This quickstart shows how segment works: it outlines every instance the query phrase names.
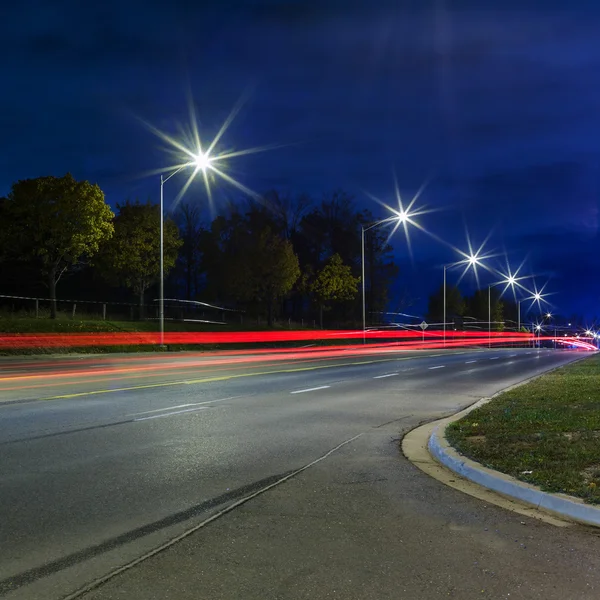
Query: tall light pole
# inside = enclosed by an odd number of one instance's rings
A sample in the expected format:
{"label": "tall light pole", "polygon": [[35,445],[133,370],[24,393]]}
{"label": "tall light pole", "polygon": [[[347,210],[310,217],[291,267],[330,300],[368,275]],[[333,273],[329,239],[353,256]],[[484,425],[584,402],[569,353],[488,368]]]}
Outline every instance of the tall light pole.
{"label": "tall light pole", "polygon": [[497,285],[504,283],[511,284],[511,281],[507,280],[505,281],[499,282],[495,284],[489,284],[488,287],[488,348],[491,348],[491,289]]}
{"label": "tall light pole", "polygon": [[444,265],[443,270],[443,342],[444,348],[446,345],[446,271],[449,265]]}
{"label": "tall light pole", "polygon": [[471,253],[470,255],[462,254],[467,257],[463,260],[450,264],[444,265],[443,270],[444,274],[443,281],[443,345],[446,346],[446,320],[447,308],[446,304],[447,290],[447,283],[446,272],[448,268],[450,268],[461,265],[466,265],[465,273],[471,267],[475,268],[482,264],[482,259],[483,257],[479,256],[479,251],[474,254]]}
{"label": "tall light pole", "polygon": [[370,224],[367,226],[361,225],[361,263],[362,297],[362,313],[363,335],[363,344],[366,344],[366,297],[365,274],[365,232],[382,225],[393,222],[402,223],[408,220],[409,216],[404,212],[400,212],[399,214],[378,221]]}
{"label": "tall light pole", "polygon": [[[488,347],[491,347],[491,289],[496,286],[504,284],[506,286],[500,295],[500,297],[504,294],[506,290],[510,287],[514,290],[515,285],[519,285],[515,276],[511,274],[512,275],[505,276],[504,280],[494,283],[488,285]],[[518,313],[518,330],[520,330],[520,301],[521,300],[517,301]]]}
{"label": "tall light pole", "polygon": [[488,285],[488,348],[491,348],[491,289],[492,285]]}
{"label": "tall light pole", "polygon": [[[548,326],[550,326],[550,322],[553,315],[549,312],[548,312],[544,315],[544,319],[548,319]],[[556,348],[556,328],[555,326],[554,344],[554,348]]]}
{"label": "tall light pole", "polygon": [[[491,287],[502,284],[505,284],[505,288],[500,295],[501,298],[509,287],[512,289],[514,298],[517,305],[517,333],[520,333],[521,327],[521,305],[522,299],[517,299],[516,287],[517,287],[530,293],[519,281],[528,277],[526,276],[518,277],[518,274],[521,269],[522,265],[521,265],[514,274],[508,266],[507,273],[498,272],[505,277],[503,280],[491,285]],[[491,292],[489,288],[488,293],[488,320],[489,338],[491,342]],[[535,299],[535,295],[530,297]]]}
{"label": "tall light pole", "polygon": [[207,153],[200,152],[195,158],[193,163],[186,164],[181,166],[175,170],[165,178],[161,174],[160,181],[160,264],[159,287],[159,328],[160,326],[159,344],[161,348],[165,348],[164,339],[164,184],[166,182],[185,168],[195,165],[196,172],[201,170],[204,174],[210,164],[211,160]]}

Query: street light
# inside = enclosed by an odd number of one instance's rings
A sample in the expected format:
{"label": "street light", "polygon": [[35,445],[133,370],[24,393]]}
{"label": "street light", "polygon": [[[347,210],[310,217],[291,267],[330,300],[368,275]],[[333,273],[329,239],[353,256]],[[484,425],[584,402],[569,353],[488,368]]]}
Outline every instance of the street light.
{"label": "street light", "polygon": [[[504,279],[496,283],[488,285],[488,346],[491,347],[491,288],[500,285],[505,284],[504,289],[500,295],[500,298],[510,286],[516,300],[516,295],[515,286],[526,289],[519,281],[526,278],[526,276],[516,277],[522,266],[522,264],[513,275],[509,267],[507,276],[500,272],[499,273],[504,276]],[[521,325],[520,308],[521,300],[517,300],[518,318],[517,330],[520,331]]]}
{"label": "street light", "polygon": [[476,269],[477,266],[481,266],[482,264],[481,260],[486,257],[480,257],[479,251],[474,254],[472,252],[468,255],[465,254],[466,258],[463,260],[457,262],[444,265],[443,270],[443,345],[446,346],[446,320],[447,308],[446,304],[447,290],[447,283],[446,272],[448,268],[452,268],[461,265],[466,265],[465,272],[464,270],[463,275],[471,268]]}
{"label": "street light", "polygon": [[362,311],[363,333],[363,344],[366,344],[366,298],[365,275],[365,232],[382,225],[392,223],[403,224],[410,220],[407,211],[401,211],[390,217],[372,223],[366,227],[361,224],[361,251],[362,295]]}
{"label": "street light", "polygon": [[[249,155],[281,147],[279,144],[262,146],[244,149],[219,151],[217,146],[243,105],[247,95],[242,96],[209,144],[205,145],[201,142],[193,100],[190,93],[188,97],[188,104],[190,120],[189,127],[181,132],[180,136],[174,137],[159,129],[147,121],[140,119],[144,126],[167,145],[167,151],[178,159],[176,164],[156,170],[153,174],[161,174],[160,185],[160,294],[159,302],[160,344],[164,348],[164,193],[163,188],[165,182],[184,169],[192,167],[192,172],[175,198],[175,204],[183,196],[198,173],[202,173],[209,203],[212,205],[212,195],[209,176],[221,179],[250,197],[259,198],[258,194],[229,175],[226,171],[227,161],[233,158]],[[163,173],[171,173],[164,178]]]}
{"label": "street light", "polygon": [[159,323],[160,330],[159,343],[161,348],[164,348],[164,184],[175,175],[187,167],[195,167],[194,175],[201,170],[206,177],[206,170],[211,166],[212,157],[206,152],[200,151],[193,159],[193,161],[180,166],[165,178],[161,173],[160,180],[160,264],[159,287]]}
{"label": "street light", "polygon": [[488,348],[491,348],[491,291],[492,287],[494,287],[503,283],[507,283],[507,281],[502,281],[497,283],[488,285]]}

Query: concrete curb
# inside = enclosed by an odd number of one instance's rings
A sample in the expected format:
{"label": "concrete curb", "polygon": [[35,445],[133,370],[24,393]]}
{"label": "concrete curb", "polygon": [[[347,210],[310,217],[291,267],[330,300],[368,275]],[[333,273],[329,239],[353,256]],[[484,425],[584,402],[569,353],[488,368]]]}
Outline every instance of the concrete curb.
{"label": "concrete curb", "polygon": [[552,494],[545,492],[534,486],[518,480],[510,476],[488,468],[460,454],[450,445],[445,436],[445,428],[451,423],[461,418],[466,414],[490,400],[486,399],[476,403],[470,407],[451,417],[441,420],[434,429],[428,440],[428,450],[437,460],[452,471],[464,478],[503,495],[516,499],[529,505],[555,514],[584,524],[600,527],[600,509],[587,504],[576,498],[561,494]]}

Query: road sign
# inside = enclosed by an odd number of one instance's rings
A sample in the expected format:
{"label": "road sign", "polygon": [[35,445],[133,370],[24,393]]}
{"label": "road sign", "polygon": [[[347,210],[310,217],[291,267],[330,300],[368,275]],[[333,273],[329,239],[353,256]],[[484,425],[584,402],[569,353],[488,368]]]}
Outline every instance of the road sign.
{"label": "road sign", "polygon": [[421,326],[422,330],[425,330],[428,326],[428,322],[427,324],[424,320],[422,323],[421,321],[420,328]]}

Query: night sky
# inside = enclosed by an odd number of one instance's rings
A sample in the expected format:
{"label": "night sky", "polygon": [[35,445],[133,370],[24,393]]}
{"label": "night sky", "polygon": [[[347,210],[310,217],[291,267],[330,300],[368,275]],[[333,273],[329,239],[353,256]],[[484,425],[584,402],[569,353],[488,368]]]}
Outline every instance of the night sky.
{"label": "night sky", "polygon": [[[230,161],[229,174],[259,193],[273,188],[294,194],[306,192],[317,198],[340,187],[355,196],[358,207],[370,207],[378,218],[388,214],[364,194],[365,190],[393,205],[393,168],[406,200],[427,180],[419,205],[438,210],[420,217],[419,223],[449,243],[466,250],[465,225],[476,247],[492,232],[486,251],[507,252],[512,268],[528,258],[521,274],[535,273],[538,288],[546,283],[553,309],[564,314],[582,313],[589,319],[600,313],[599,171],[600,137],[600,2],[528,0],[518,2],[441,0],[336,2],[235,1],[167,2],[129,0],[96,2],[24,1],[4,5],[0,27],[2,51],[0,109],[0,196],[7,193],[13,180],[68,172],[99,184],[111,206],[130,198],[158,200],[158,178],[142,175],[170,163],[159,140],[140,124],[139,117],[170,133],[189,123],[187,93],[191,91],[203,136],[210,140],[243,93],[249,98],[222,140],[229,149],[282,143],[282,148]],[[453,250],[422,233],[412,232],[412,263],[402,234],[392,238],[401,272],[395,290],[408,289],[414,303],[407,312],[425,312],[427,296],[442,282],[441,266],[459,258]],[[168,207],[186,179],[178,175],[165,186]],[[214,214],[234,192],[226,185],[215,196]],[[201,185],[194,185],[185,198],[207,205]]]}

